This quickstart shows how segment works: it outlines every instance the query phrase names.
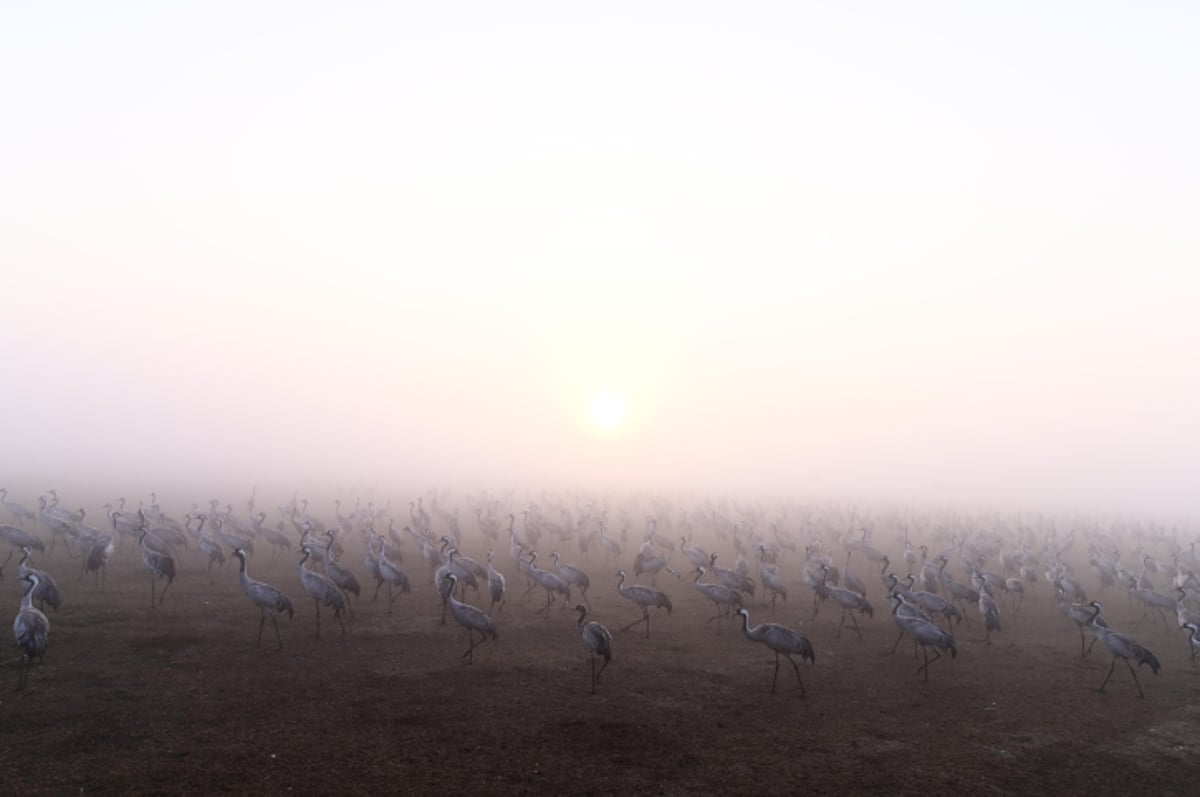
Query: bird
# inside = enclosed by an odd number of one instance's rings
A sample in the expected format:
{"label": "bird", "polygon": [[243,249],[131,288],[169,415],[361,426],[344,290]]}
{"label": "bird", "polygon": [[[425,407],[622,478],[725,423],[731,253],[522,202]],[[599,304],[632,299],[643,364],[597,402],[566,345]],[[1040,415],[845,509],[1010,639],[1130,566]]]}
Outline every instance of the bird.
{"label": "bird", "polygon": [[313,598],[316,609],[316,637],[320,636],[320,607],[322,603],[333,610],[334,617],[338,620],[343,637],[345,633],[345,626],[341,616],[347,605],[347,600],[341,589],[328,576],[305,567],[305,564],[314,551],[307,545],[301,545],[302,557],[298,566],[298,573],[303,587],[309,596]]}
{"label": "bird", "polygon": [[[1098,601],[1093,601],[1085,604],[1080,603],[1076,604],[1062,603],[1057,605],[1057,609],[1071,620],[1076,623],[1079,630],[1081,642],[1081,658],[1085,658],[1092,645],[1085,646],[1084,629],[1096,626],[1107,628],[1108,624],[1100,614],[1103,605]],[[1098,636],[1094,636],[1092,643],[1093,646]]]}
{"label": "bird", "polygon": [[766,545],[759,544],[759,576],[765,592],[769,592],[771,596],[770,605],[773,611],[777,597],[787,601],[787,590],[779,573],[778,566],[774,564],[769,564],[766,560]]}
{"label": "bird", "polygon": [[672,605],[668,596],[656,588],[639,585],[625,585],[626,574],[624,570],[620,570],[617,574],[619,581],[617,587],[620,594],[627,599],[632,601],[643,609],[643,617],[625,626],[620,630],[627,630],[642,622],[646,623],[646,639],[650,634],[650,627],[649,608],[653,606],[667,609],[668,616],[672,611]]}
{"label": "bird", "polygon": [[1190,651],[1190,656],[1193,667],[1197,667],[1197,655],[1200,654],[1200,626],[1189,622],[1182,625],[1180,630],[1186,630],[1191,632],[1188,639]]}
{"label": "bird", "polygon": [[493,551],[489,549],[487,560],[488,576],[487,580],[491,603],[488,612],[489,616],[498,603],[500,608],[496,611],[502,610],[505,600],[505,591],[506,583],[504,575],[493,566]]}
{"label": "bird", "polygon": [[[840,638],[846,616],[850,616],[856,633],[861,642],[862,636],[853,613],[858,613],[873,617],[873,607],[863,594],[848,588],[826,585],[823,591],[826,597],[834,600],[842,610],[842,615],[836,637]],[[828,566],[822,566],[824,571],[828,572]],[[843,581],[846,576],[843,572]]]}
{"label": "bird", "polygon": [[979,596],[978,601],[978,608],[985,621],[985,642],[990,645],[990,635],[992,631],[1001,631],[999,608],[998,604],[988,591],[988,586],[985,580],[978,578],[977,583]]}
{"label": "bird", "polygon": [[865,596],[866,592],[866,587],[862,580],[850,571],[850,560],[854,549],[848,549],[846,557],[846,563],[842,572],[842,584],[848,589],[861,595]]}
{"label": "bird", "polygon": [[686,537],[681,537],[682,542],[681,551],[691,564],[695,567],[707,566],[710,562],[710,557],[709,553],[700,548],[692,546]]}
{"label": "bird", "polygon": [[80,580],[88,572],[95,572],[97,586],[102,590],[106,581],[106,565],[109,558],[114,553],[114,547],[111,535],[103,535],[93,542],[82,557],[83,563],[80,574]]}
{"label": "bird", "polygon": [[[449,589],[443,596],[451,614],[459,624],[468,630],[469,642],[468,650],[462,655],[470,665],[473,661],[473,651],[485,642],[489,636],[494,640],[498,641],[498,634],[496,624],[486,613],[474,606],[458,601],[454,596],[454,591],[459,577],[455,573],[450,573],[445,577],[449,582]],[[474,642],[474,632],[478,632],[482,635],[479,643]]]}
{"label": "bird", "polygon": [[1152,653],[1132,639],[1107,628],[1099,626],[1093,626],[1094,632],[1105,645],[1113,656],[1112,663],[1110,669],[1098,691],[1103,692],[1115,668],[1116,661],[1119,657],[1125,661],[1133,678],[1138,690],[1139,698],[1145,698],[1131,660],[1135,661],[1139,665],[1149,665],[1155,675],[1160,669],[1160,664]]}
{"label": "bird", "polygon": [[243,589],[248,598],[260,609],[260,625],[255,646],[261,645],[261,637],[268,609],[272,611],[271,617],[276,635],[279,649],[283,647],[275,614],[286,612],[290,621],[294,615],[294,610],[290,599],[275,587],[253,579],[247,574],[246,553],[242,548],[235,548],[232,554],[240,560],[240,576]]}
{"label": "bird", "polygon": [[566,602],[570,600],[570,586],[564,579],[557,574],[542,569],[536,565],[537,551],[530,551],[530,558],[531,573],[534,580],[546,590],[546,604],[543,611],[549,619],[549,610],[554,598],[555,593],[562,594],[564,598],[564,609]]}
{"label": "bird", "polygon": [[[583,604],[579,604],[575,607],[579,614],[577,626],[580,630],[581,636],[590,653],[591,675],[591,693],[595,694],[597,682],[600,678],[602,673],[611,661],[613,653],[613,637],[607,628],[597,621],[585,621],[588,610]],[[599,670],[596,669],[596,656],[602,656],[604,661]]]}
{"label": "bird", "polygon": [[946,627],[949,632],[951,619],[957,618],[957,622],[962,622],[963,616],[956,604],[940,595],[921,590],[915,590],[915,576],[910,572],[906,577],[908,588],[905,593],[906,599],[916,603],[924,610],[932,614],[941,614],[946,621]]}
{"label": "bird", "polygon": [[700,579],[708,572],[703,565],[696,567],[696,577],[694,581],[695,588],[703,595],[714,602],[716,609],[716,614],[705,622],[717,621],[717,633],[720,634],[720,620],[723,615],[722,607],[728,607],[731,613],[734,606],[741,607],[743,603],[742,594],[721,584],[702,583]]}
{"label": "bird", "polygon": [[728,569],[716,565],[717,554],[713,552],[710,556],[709,569],[721,583],[730,588],[735,589],[752,598],[755,593],[755,582],[748,576],[741,573],[734,569]]}
{"label": "bird", "polygon": [[[952,658],[956,658],[957,648],[954,638],[948,631],[940,627],[930,619],[911,615],[901,615],[900,609],[905,600],[899,595],[893,593],[892,598],[895,602],[893,614],[903,633],[908,633],[921,648],[924,656],[924,663],[918,668],[917,673],[924,673],[924,681],[928,683],[928,666],[942,657],[942,650],[949,650]],[[929,661],[928,652],[931,646],[934,650],[934,661]]]}
{"label": "bird", "polygon": [[44,610],[47,603],[57,612],[61,605],[61,594],[57,584],[51,575],[43,571],[35,569],[26,564],[32,550],[25,545],[22,549],[23,555],[18,564],[18,575],[22,578],[30,574],[38,575],[38,583],[33,595],[33,600],[39,604],[39,609]]}
{"label": "bird", "polygon": [[551,556],[559,575],[566,584],[579,589],[586,605],[590,607],[590,601],[587,596],[587,590],[590,586],[590,579],[584,571],[577,567],[560,562],[560,557],[558,551],[552,551]]}
{"label": "bird", "polygon": [[167,578],[167,583],[157,601],[157,605],[161,605],[167,590],[175,578],[176,570],[174,559],[168,554],[155,550],[147,545],[148,530],[144,522],[141,527],[141,533],[139,537],[139,546],[144,565],[151,574],[152,598],[151,605],[153,609],[156,605],[155,597],[156,587],[156,581],[160,578]]}
{"label": "bird", "polygon": [[[377,563],[380,577],[388,586],[388,612],[391,613],[394,600],[397,594],[410,593],[411,589],[410,581],[406,573],[388,559],[386,551],[386,539],[380,535],[378,538],[380,547],[377,559]],[[400,593],[394,593],[393,589],[398,589]]]}
{"label": "bird", "polygon": [[0,503],[15,519],[19,526],[24,527],[26,520],[36,525],[36,515],[28,508],[16,502],[7,499],[7,488],[0,488]]}
{"label": "bird", "polygon": [[2,578],[3,567],[10,561],[15,549],[26,547],[40,551],[45,552],[45,546],[42,541],[22,529],[9,525],[0,525],[0,542],[6,542],[11,546],[9,554],[4,563],[0,563],[0,578]]}
{"label": "bird", "polygon": [[20,608],[14,620],[13,631],[22,661],[22,666],[17,690],[23,692],[34,657],[43,660],[46,649],[50,624],[45,614],[32,606],[33,595],[39,584],[40,579],[36,573],[32,572],[23,576],[23,580],[28,583],[20,604]]}
{"label": "bird", "polygon": [[775,652],[775,665],[771,691],[775,693],[779,667],[779,657],[782,653],[793,666],[800,687],[801,697],[806,695],[798,664],[791,656],[796,653],[811,664],[815,664],[815,653],[811,642],[801,634],[785,626],[774,623],[764,623],[752,628],[750,624],[748,612],[744,607],[736,611],[743,619],[743,633],[747,639],[762,643]]}

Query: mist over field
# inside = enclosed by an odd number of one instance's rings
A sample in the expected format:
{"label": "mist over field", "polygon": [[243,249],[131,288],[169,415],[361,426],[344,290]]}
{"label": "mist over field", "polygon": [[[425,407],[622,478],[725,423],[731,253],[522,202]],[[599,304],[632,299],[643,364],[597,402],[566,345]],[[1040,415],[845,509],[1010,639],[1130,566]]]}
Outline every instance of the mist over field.
{"label": "mist over field", "polygon": [[0,770],[19,793],[378,793],[970,793],[1186,793],[1199,777],[1200,531],[1200,149],[1200,11],[1190,3],[556,3],[77,2],[0,4],[0,614],[14,629],[0,654]]}

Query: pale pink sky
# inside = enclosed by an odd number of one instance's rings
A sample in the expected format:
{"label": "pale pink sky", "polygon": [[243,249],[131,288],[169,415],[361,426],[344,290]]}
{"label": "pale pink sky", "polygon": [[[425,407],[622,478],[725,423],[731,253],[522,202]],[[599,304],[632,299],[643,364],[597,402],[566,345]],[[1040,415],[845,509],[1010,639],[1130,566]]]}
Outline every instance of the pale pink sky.
{"label": "pale pink sky", "polygon": [[[973,7],[961,3],[765,4],[743,9],[717,4],[456,4],[424,8],[224,2],[185,7],[119,2],[10,5],[0,12],[0,258],[3,262],[4,463],[0,481],[41,492],[53,483],[217,479],[232,484],[288,480],[606,485],[979,502],[1193,514],[1200,475],[1200,279],[1197,275],[1200,108],[1196,103],[1198,12],[1186,4],[1055,3]],[[588,401],[605,388],[627,395],[630,417],[606,434],[588,420]]]}

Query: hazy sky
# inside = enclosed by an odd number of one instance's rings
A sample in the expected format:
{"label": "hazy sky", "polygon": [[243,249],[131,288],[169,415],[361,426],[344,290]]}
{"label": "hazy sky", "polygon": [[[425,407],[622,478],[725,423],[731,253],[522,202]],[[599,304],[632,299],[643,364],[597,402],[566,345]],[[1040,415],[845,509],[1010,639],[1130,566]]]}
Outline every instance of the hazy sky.
{"label": "hazy sky", "polygon": [[[1192,2],[931,3],[179,3],[7,2],[0,6],[0,207],[3,482],[95,480],[288,479],[625,485],[979,501],[1195,514],[1200,471],[1200,103],[1200,9]],[[605,433],[588,419],[588,401],[604,388],[627,396],[629,419]]]}

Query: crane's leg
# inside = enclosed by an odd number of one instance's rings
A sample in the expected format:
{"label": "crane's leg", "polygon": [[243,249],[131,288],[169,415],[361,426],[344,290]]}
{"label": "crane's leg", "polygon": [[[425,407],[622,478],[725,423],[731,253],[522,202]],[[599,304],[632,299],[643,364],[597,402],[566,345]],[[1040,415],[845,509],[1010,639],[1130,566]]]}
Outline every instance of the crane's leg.
{"label": "crane's leg", "polygon": [[314,597],[314,604],[316,612],[316,637],[319,638],[320,636],[320,602]]}
{"label": "crane's leg", "polygon": [[595,653],[593,650],[590,656],[591,680],[591,694],[596,694],[596,685],[597,677],[596,670]]}
{"label": "crane's leg", "polygon": [[862,640],[861,633],[857,623],[856,619],[853,613],[850,613],[850,617],[856,633],[860,641]]}
{"label": "crane's leg", "polygon": [[595,677],[596,681],[600,680],[603,672],[610,662],[607,658],[601,665],[600,669],[596,673]]}
{"label": "crane's leg", "polygon": [[623,631],[628,630],[639,624],[643,622],[648,622],[648,610],[642,618],[638,618],[638,619],[619,629]]}
{"label": "crane's leg", "polygon": [[271,617],[273,624],[274,629],[277,637],[278,649],[282,651],[282,641],[276,617],[272,613]]}
{"label": "crane's leg", "polygon": [[1086,642],[1082,624],[1078,626],[1081,640],[1081,658],[1086,658],[1085,644]]}
{"label": "crane's leg", "polygon": [[166,593],[169,587],[173,583],[173,579],[169,579],[168,583],[160,594],[159,599],[159,605],[161,606],[165,598]]}
{"label": "crane's leg", "polygon": [[645,607],[644,610],[646,630],[646,638],[649,639],[650,635],[650,617],[648,607]]}
{"label": "crane's leg", "polygon": [[1169,631],[1171,630],[1169,624],[1168,626],[1167,620],[1165,614],[1161,608],[1157,610],[1164,624],[1164,628]]}
{"label": "crane's leg", "polygon": [[905,632],[901,629],[896,641],[891,652],[894,656],[899,644],[903,637]]}
{"label": "crane's leg", "polygon": [[475,646],[473,639],[473,629],[468,627],[469,646],[467,651],[463,654],[463,658],[467,659],[467,664],[471,664],[473,661],[473,651]]}
{"label": "crane's leg", "polygon": [[925,671],[925,681],[928,680],[928,666],[940,659],[942,654],[935,647],[934,652],[934,657],[931,661],[928,656],[928,648],[923,646],[922,649],[925,655],[925,663],[916,669],[918,673]]}
{"label": "crane's leg", "polygon": [[260,646],[262,633],[265,622],[266,617],[264,608],[260,606],[260,624],[257,638],[256,642],[256,646]]}
{"label": "crane's leg", "polygon": [[[377,600],[380,589],[383,583],[382,580],[377,580],[377,586],[371,600],[372,603],[376,602]],[[389,583],[389,598],[391,591]]]}
{"label": "crane's leg", "polygon": [[1129,669],[1137,687],[1140,698],[1144,699],[1144,694],[1140,685],[1136,672],[1131,663],[1128,659],[1124,659]]}
{"label": "crane's leg", "polygon": [[806,693],[800,673],[800,670],[797,662],[792,658],[790,654],[785,654],[793,667],[799,684],[802,698],[806,697]]}
{"label": "crane's leg", "polygon": [[1095,644],[1098,638],[1099,637],[1093,637],[1093,638],[1090,644],[1088,645],[1086,653],[1090,655],[1090,651]]}
{"label": "crane's leg", "polygon": [[844,620],[845,622],[847,612],[843,608],[842,614],[837,633],[834,638],[840,638],[841,633],[844,626]]}
{"label": "crane's leg", "polygon": [[1103,692],[1107,683],[1111,676],[1115,668],[1115,663],[1118,658],[1114,655],[1110,666],[1110,670],[1101,686],[1098,691]]}
{"label": "crane's leg", "polygon": [[152,600],[151,605],[153,609],[158,605],[156,599],[156,577],[153,573],[151,578],[152,594]]}
{"label": "crane's leg", "polygon": [[[341,635],[344,639],[346,629],[344,623],[340,609],[335,609],[334,612],[335,619],[337,619],[339,623],[341,631]],[[348,604],[348,598],[347,601]]]}
{"label": "crane's leg", "polygon": [[779,654],[776,650],[775,657],[775,662],[774,671],[771,689],[771,693],[775,693],[776,689],[776,685],[779,667]]}

